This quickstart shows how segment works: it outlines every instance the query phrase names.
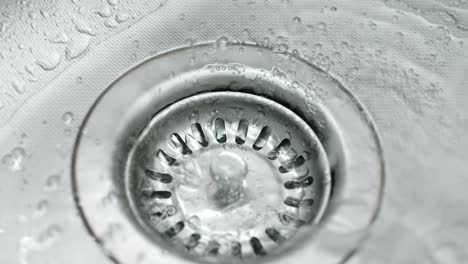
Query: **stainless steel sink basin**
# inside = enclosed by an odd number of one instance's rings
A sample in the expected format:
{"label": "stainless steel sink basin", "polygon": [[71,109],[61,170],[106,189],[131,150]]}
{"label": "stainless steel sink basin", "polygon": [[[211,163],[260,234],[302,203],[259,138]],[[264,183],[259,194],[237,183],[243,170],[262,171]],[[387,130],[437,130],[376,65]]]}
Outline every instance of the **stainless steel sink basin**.
{"label": "stainless steel sink basin", "polygon": [[7,0],[0,2],[0,226],[0,263],[42,264],[65,263],[289,263],[442,263],[467,263],[468,214],[464,209],[468,201],[464,188],[467,183],[468,137],[468,60],[467,56],[468,2],[464,0],[397,0],[331,1],[321,0],[139,1],[125,0],[19,1]]}

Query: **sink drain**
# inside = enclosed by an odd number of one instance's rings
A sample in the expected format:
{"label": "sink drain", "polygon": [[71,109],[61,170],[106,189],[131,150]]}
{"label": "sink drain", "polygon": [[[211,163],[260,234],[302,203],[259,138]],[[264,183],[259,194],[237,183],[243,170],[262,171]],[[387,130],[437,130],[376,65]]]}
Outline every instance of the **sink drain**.
{"label": "sink drain", "polygon": [[359,249],[376,218],[382,197],[384,167],[381,147],[371,119],[352,93],[327,74],[294,54],[280,53],[273,48],[244,44],[227,43],[221,47],[210,43],[170,51],[150,59],[130,70],[109,87],[93,105],[80,129],[74,153],[72,168],[74,196],[78,210],[89,233],[109,258],[116,263],[258,263],[262,261],[276,264],[314,262],[324,264],[342,263]]}
{"label": "sink drain", "polygon": [[199,257],[247,258],[251,256],[263,256],[272,252],[286,240],[293,238],[296,231],[304,224],[318,221],[323,214],[330,192],[330,177],[328,163],[325,152],[314,132],[303,120],[286,108],[270,100],[250,94],[231,92],[213,92],[190,97],[173,104],[155,116],[138,139],[129,159],[129,189],[140,217],[161,236],[177,247]]}

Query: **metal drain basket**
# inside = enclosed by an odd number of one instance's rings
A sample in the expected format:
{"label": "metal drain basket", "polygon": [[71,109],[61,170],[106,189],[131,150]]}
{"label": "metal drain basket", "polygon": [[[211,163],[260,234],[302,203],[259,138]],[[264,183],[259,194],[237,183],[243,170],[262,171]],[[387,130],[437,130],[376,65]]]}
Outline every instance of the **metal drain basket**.
{"label": "metal drain basket", "polygon": [[[337,263],[349,257],[364,239],[380,205],[384,169],[380,145],[372,122],[355,98],[339,83],[304,60],[291,54],[274,52],[271,48],[228,43],[222,46],[209,44],[176,50],[149,60],[131,70],[113,84],[94,105],[81,129],[81,135],[76,146],[74,162],[74,184],[76,201],[88,230],[111,259],[118,263],[130,263],[140,257],[149,262],[160,261],[167,263],[192,263],[194,254],[199,261],[229,262],[252,259],[280,263],[286,259],[298,263],[308,260],[323,263]],[[287,174],[300,168],[316,168],[317,179],[309,185],[309,179],[300,173],[275,185],[282,187],[280,203],[272,208],[309,208],[307,213],[298,217],[304,221],[289,230],[278,230],[271,221],[282,218],[272,217],[265,221],[257,221],[252,229],[262,232],[246,234],[243,239],[219,238],[216,228],[206,228],[198,233],[188,227],[209,222],[188,211],[183,201],[190,201],[180,187],[165,188],[188,175],[177,171],[184,160],[189,160],[215,145],[219,148],[213,158],[206,158],[203,186],[212,186],[206,192],[205,205],[217,204],[219,210],[242,203],[253,184],[238,179],[243,177],[242,166],[251,167],[244,159],[250,155],[259,155],[272,166],[265,171],[279,175]],[[287,139],[298,156],[290,160],[281,158],[271,159],[282,148],[282,139]],[[97,206],[101,198],[88,193],[101,193],[105,196],[111,195],[116,197],[103,208]],[[180,63],[195,54],[208,54],[207,60],[188,64]],[[317,195],[318,200],[300,199],[296,191],[305,189],[305,197]],[[124,239],[108,238],[109,229],[118,230]],[[230,171],[238,176],[234,177],[217,163],[237,168]],[[154,201],[161,201],[166,207],[154,206]],[[249,126],[257,116],[257,127]],[[244,149],[246,154],[236,153],[236,148]],[[216,102],[223,102],[216,113]],[[231,241],[228,248],[220,242]],[[255,109],[260,105],[270,110]],[[98,147],[95,143],[97,139],[102,143]],[[175,65],[169,69],[163,65]],[[294,78],[287,72],[295,72]],[[167,221],[159,221],[163,215]],[[242,57],[237,51],[243,49]],[[234,108],[227,112],[220,110]]]}
{"label": "metal drain basket", "polygon": [[318,223],[325,210],[330,193],[331,180],[326,154],[320,142],[308,125],[290,110],[270,100],[249,94],[236,92],[211,92],[190,97],[171,105],[156,115],[141,135],[129,157],[129,191],[135,201],[137,215],[142,218],[162,236],[181,249],[185,248],[192,255],[211,257],[215,261],[230,257],[246,259],[253,255],[262,256],[273,253],[286,239],[293,239],[295,233],[303,224]]}

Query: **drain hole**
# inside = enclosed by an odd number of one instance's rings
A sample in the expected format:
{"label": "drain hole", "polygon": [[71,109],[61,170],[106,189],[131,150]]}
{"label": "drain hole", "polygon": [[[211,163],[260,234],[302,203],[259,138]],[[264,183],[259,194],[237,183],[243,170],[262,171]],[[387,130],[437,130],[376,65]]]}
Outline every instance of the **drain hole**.
{"label": "drain hole", "polygon": [[191,125],[192,135],[193,133],[193,138],[200,143],[203,147],[207,147],[209,143],[201,126],[199,123],[195,123]]}
{"label": "drain hole", "polygon": [[314,202],[314,200],[312,199],[308,199],[300,200],[296,198],[292,197],[287,197],[284,201],[285,204],[292,207],[298,208],[302,206],[312,206]]}
{"label": "drain hole", "polygon": [[279,213],[278,215],[280,222],[284,225],[288,225],[293,224],[296,226],[300,226],[304,224],[305,222],[302,220],[296,218],[287,214],[283,213]]}
{"label": "drain hole", "polygon": [[184,155],[191,154],[192,152],[185,142],[183,140],[179,134],[175,133],[171,136],[171,140],[174,146]]}
{"label": "drain hole", "polygon": [[219,254],[219,248],[221,247],[220,243],[214,240],[212,240],[208,242],[208,251],[207,249],[208,254],[212,255],[216,255],[215,256]]}
{"label": "drain hole", "polygon": [[247,120],[243,119],[239,122],[236,139],[235,140],[237,144],[241,145],[245,143],[248,131],[249,126],[249,122]]}
{"label": "drain hole", "polygon": [[162,182],[163,183],[171,183],[173,179],[171,175],[163,173],[160,173],[149,169],[145,169],[145,175],[149,178],[153,180]]}
{"label": "drain hole", "polygon": [[224,119],[220,118],[217,118],[215,121],[215,130],[216,140],[220,143],[225,143],[227,140],[225,123]]}
{"label": "drain hole", "polygon": [[313,182],[314,181],[312,176],[301,177],[298,181],[287,181],[284,185],[285,188],[288,189],[293,189],[304,188],[310,186]]}
{"label": "drain hole", "polygon": [[287,152],[291,145],[291,141],[288,139],[283,139],[275,148],[275,149],[268,153],[267,156],[270,160],[274,160],[278,158],[280,154]]}
{"label": "drain hole", "polygon": [[177,163],[176,159],[170,156],[163,151],[164,150],[159,149],[156,155],[158,158],[159,159],[164,162],[171,166]]}
{"label": "drain hole", "polygon": [[302,156],[300,156],[295,159],[286,163],[279,167],[279,172],[282,173],[286,173],[292,170],[300,167],[305,164],[305,158]]}
{"label": "drain hole", "polygon": [[267,228],[265,231],[265,232],[269,238],[273,241],[277,243],[281,243],[281,242],[285,241],[285,237],[281,235],[279,231],[274,228]]}
{"label": "drain hole", "polygon": [[169,191],[161,191],[147,190],[143,190],[142,193],[143,196],[150,199],[167,199],[171,197],[172,195],[173,194]]}
{"label": "drain hole", "polygon": [[241,251],[242,245],[241,247],[241,243],[237,242],[233,242],[231,249],[232,251],[232,256],[237,257],[242,257]]}
{"label": "drain hole", "polygon": [[252,247],[255,254],[255,255],[260,256],[265,256],[267,254],[263,246],[258,238],[254,237],[253,236],[250,240],[250,244]]}
{"label": "drain hole", "polygon": [[165,232],[165,236],[168,238],[172,238],[178,234],[185,226],[184,222],[181,221],[177,223],[172,227],[170,228]]}
{"label": "drain hole", "polygon": [[271,134],[271,128],[268,126],[264,126],[266,127],[263,127],[258,137],[253,146],[253,149],[258,151],[264,147]]}
{"label": "drain hole", "polygon": [[[153,164],[146,164],[142,168],[140,159],[147,156],[147,147],[135,146],[135,153],[131,158],[128,186],[139,193],[144,189],[149,190],[135,202],[141,218],[155,234],[171,246],[188,254],[194,261],[215,263],[224,262],[254,261],[264,256],[268,257],[293,240],[300,227],[320,218],[324,193],[328,194],[328,189],[320,189],[328,178],[327,161],[318,141],[305,123],[301,121],[280,106],[263,107],[263,98],[257,102],[248,98],[249,95],[241,94],[246,98],[245,105],[236,101],[222,101],[226,114],[221,109],[213,116],[209,101],[200,101],[200,107],[190,104],[174,104],[174,112],[165,112],[151,122],[150,130],[145,130],[139,144],[153,143]],[[258,184],[272,179],[275,191],[272,195],[273,200],[250,195],[250,189],[255,189]],[[175,115],[193,112],[195,107],[204,115],[185,123],[172,122]],[[244,208],[249,205],[241,221],[235,220],[226,210]],[[257,212],[271,217],[258,221]],[[257,109],[269,109],[265,112],[259,113]],[[207,100],[212,98],[207,94],[202,94]],[[311,153],[317,145],[317,153]],[[165,126],[164,131],[159,130],[161,126]],[[131,178],[134,171],[137,178]],[[211,217],[212,212],[216,214],[215,218]]]}
{"label": "drain hole", "polygon": [[187,250],[190,250],[194,248],[198,245],[201,238],[201,235],[197,233],[195,233],[190,236],[189,240],[185,246]]}
{"label": "drain hole", "polygon": [[177,209],[176,208],[172,206],[168,206],[163,208],[160,208],[160,204],[159,206],[158,205],[154,207],[158,207],[154,212],[150,213],[150,215],[153,219],[156,218],[158,222],[163,220],[176,214],[177,213]]}

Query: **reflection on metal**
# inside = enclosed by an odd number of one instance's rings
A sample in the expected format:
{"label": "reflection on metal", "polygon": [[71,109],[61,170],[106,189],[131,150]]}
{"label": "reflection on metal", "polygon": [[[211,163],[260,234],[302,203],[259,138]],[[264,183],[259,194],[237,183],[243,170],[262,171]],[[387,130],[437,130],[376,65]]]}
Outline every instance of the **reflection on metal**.
{"label": "reflection on metal", "polygon": [[[82,126],[74,157],[74,188],[81,215],[91,233],[111,258],[120,263],[129,263],[143,251],[152,260],[167,263],[183,263],[188,260],[215,262],[257,261],[282,262],[284,257],[297,262],[330,259],[329,264],[346,259],[360,244],[377,213],[380,203],[383,178],[383,164],[379,142],[371,121],[357,101],[345,88],[312,65],[293,55],[255,46],[243,45],[243,54],[239,56],[238,45],[226,43],[222,49],[213,49],[211,44],[176,50],[150,59],[131,70],[113,84],[94,105]],[[121,240],[104,238],[100,234],[113,222],[118,222],[127,239]],[[117,199],[103,210],[95,208],[101,194],[110,188],[118,192]],[[218,61],[188,64],[178,64],[190,54],[207,52]],[[309,83],[311,79],[328,94],[319,94],[302,84]],[[290,70],[275,62],[280,58],[290,61]],[[280,68],[298,73],[291,80]],[[173,253],[161,255],[161,248]],[[101,139],[98,147],[92,139]],[[171,64],[170,71],[161,66]]]}

